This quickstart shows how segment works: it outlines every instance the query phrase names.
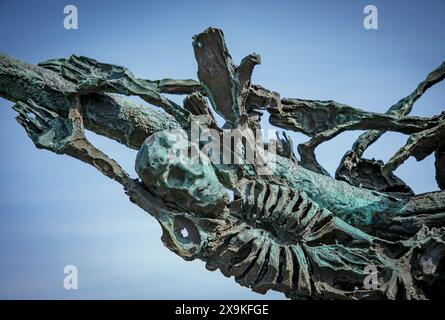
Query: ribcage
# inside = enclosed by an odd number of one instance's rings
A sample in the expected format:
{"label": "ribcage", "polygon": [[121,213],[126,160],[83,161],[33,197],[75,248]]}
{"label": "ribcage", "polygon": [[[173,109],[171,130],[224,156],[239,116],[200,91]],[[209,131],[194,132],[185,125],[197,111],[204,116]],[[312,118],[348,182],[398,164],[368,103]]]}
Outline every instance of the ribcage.
{"label": "ribcage", "polygon": [[320,228],[333,218],[332,214],[327,210],[322,208],[308,197],[306,193],[302,191],[298,191],[282,185],[266,183],[261,181],[249,181],[244,185],[239,199],[234,202],[232,208],[233,213],[251,222],[255,222],[264,227],[266,225],[273,228],[272,232],[279,234],[285,231],[291,236],[299,238]]}
{"label": "ribcage", "polygon": [[[341,221],[309,199],[305,193],[296,191],[284,186],[259,182],[247,182],[239,196],[231,203],[231,215],[237,215],[239,221],[219,234],[217,243],[209,244],[215,248],[207,261],[207,268],[211,270],[219,269],[228,277],[233,275],[238,283],[251,288],[257,292],[264,293],[269,289],[280,291],[292,297],[310,296],[315,297],[323,291],[335,292],[343,280],[352,286],[357,285],[362,287],[364,274],[363,270],[366,265],[380,265],[379,261],[366,256],[360,246],[345,247],[338,241],[354,241],[365,244],[369,239],[363,238],[359,230],[351,230],[344,227]],[[338,273],[337,283],[330,283],[324,276],[323,268],[330,269]],[[351,296],[360,294],[360,292],[350,292]],[[342,292],[346,297],[349,293]]]}
{"label": "ribcage", "polygon": [[218,246],[213,255],[207,259],[206,267],[210,270],[216,270],[218,267],[224,275],[228,277],[233,275],[239,284],[252,288],[255,292],[264,293],[269,289],[274,289],[285,293],[296,290],[302,295],[310,295],[311,291],[309,268],[304,252],[299,244],[287,245],[281,243],[267,231],[254,228],[246,224],[242,224],[232,228],[224,236],[224,242]]}

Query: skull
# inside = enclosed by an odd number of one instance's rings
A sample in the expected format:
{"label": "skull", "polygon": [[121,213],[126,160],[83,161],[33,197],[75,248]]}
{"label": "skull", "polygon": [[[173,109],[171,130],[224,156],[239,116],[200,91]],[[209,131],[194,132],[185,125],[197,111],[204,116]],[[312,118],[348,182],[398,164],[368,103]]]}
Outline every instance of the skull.
{"label": "skull", "polygon": [[[197,145],[188,140],[188,136],[183,129],[164,131],[155,133],[144,141],[137,155],[136,162],[136,171],[148,190],[161,197],[167,203],[204,217],[218,217],[224,213],[229,201],[228,193],[218,179],[210,161],[199,149]],[[189,155],[197,155],[193,158]]]}

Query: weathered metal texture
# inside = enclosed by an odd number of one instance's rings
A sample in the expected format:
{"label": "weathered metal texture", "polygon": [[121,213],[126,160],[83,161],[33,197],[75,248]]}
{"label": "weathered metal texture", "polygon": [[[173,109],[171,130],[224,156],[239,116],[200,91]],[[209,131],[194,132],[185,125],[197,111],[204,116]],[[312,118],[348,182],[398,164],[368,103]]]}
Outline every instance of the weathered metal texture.
{"label": "weathered metal texture", "polygon": [[[158,132],[145,141],[137,156],[136,169],[146,188],[166,201],[168,207],[187,214],[175,214],[172,224],[163,224],[166,233],[165,242],[170,249],[188,259],[200,258],[207,262],[206,267],[211,270],[220,269],[225,276],[233,276],[237,282],[262,294],[270,289],[280,291],[292,298],[386,298],[424,299],[425,295],[417,289],[410,272],[406,272],[403,265],[405,259],[411,258],[412,245],[420,245],[420,241],[408,240],[409,245],[383,240],[368,234],[346,223],[315,202],[303,191],[297,191],[287,186],[251,180],[244,180],[233,201],[229,203],[225,187],[220,183],[208,158],[197,150],[204,164],[190,163],[186,151],[198,147],[190,142],[185,131],[174,132]],[[427,247],[435,246],[439,261],[445,252],[445,246],[442,240],[444,230],[434,229],[423,229],[429,241]],[[364,268],[371,265],[379,269],[384,286],[368,289],[363,288],[363,283],[368,274]],[[419,274],[423,272],[416,264],[411,270]],[[171,150],[185,151],[172,156]],[[181,233],[185,228],[187,236]]]}
{"label": "weathered metal texture", "polygon": [[[82,57],[52,60],[33,66],[0,54],[0,95],[16,103],[13,107],[18,113],[17,119],[37,147],[73,157],[91,165],[123,186],[131,201],[152,215],[161,225],[163,232],[162,241],[171,250],[186,260],[202,259],[209,270],[217,270],[259,293],[275,289],[294,299],[428,299],[444,293],[445,219],[445,191],[417,195],[392,172],[410,156],[420,160],[434,152],[436,156],[436,178],[440,188],[444,189],[443,115],[425,118],[407,116],[416,100],[430,87],[445,77],[444,63],[429,75],[414,92],[389,109],[386,114],[371,113],[332,101],[324,101],[281,98],[278,93],[251,83],[253,68],[262,61],[257,54],[248,55],[238,66],[233,63],[221,30],[210,28],[194,37],[193,47],[198,65],[198,80],[146,80],[137,78],[126,68]],[[288,136],[275,139],[278,154],[272,162],[272,154],[265,152],[261,161],[270,174],[259,176],[260,162],[224,165],[213,162],[202,150],[204,144],[190,141],[190,124],[196,121],[204,132],[214,128],[218,135],[222,135],[206,99],[214,110],[225,119],[227,128],[244,129],[247,139],[244,149],[255,143],[253,131],[259,128],[261,114],[269,111],[271,124],[307,134],[312,139],[299,146],[300,160],[294,156],[292,142]],[[351,151],[345,155],[334,179],[316,162],[314,149],[321,143],[333,138],[344,130],[371,130],[360,137]],[[140,179],[132,179],[118,164],[92,145],[85,137],[84,127],[139,151],[136,160],[136,170]],[[387,130],[410,134],[408,141],[387,163],[362,158],[364,150]],[[365,287],[368,266],[374,266],[379,272],[379,286]],[[136,95],[165,112],[127,100],[120,95]],[[163,93],[188,95],[181,106],[166,98]],[[193,152],[202,161],[192,162],[187,152]],[[229,201],[229,191],[235,194]]]}
{"label": "weathered metal texture", "polygon": [[436,180],[438,184],[438,185],[441,190],[445,190],[445,144],[443,144],[436,150],[435,154]]}
{"label": "weathered metal texture", "polygon": [[222,30],[214,28],[209,28],[202,33],[195,35],[193,39],[193,47],[198,65],[198,77],[215,111],[227,121],[226,126],[228,128],[237,127],[243,120],[243,116],[247,116],[247,111],[245,105],[251,83],[251,78],[254,66],[262,62],[258,54],[250,54],[242,60],[238,67],[234,64],[226,46]]}
{"label": "weathered metal texture", "polygon": [[[154,132],[179,127],[177,121],[172,117],[149,106],[143,106],[132,101],[124,99],[117,95],[97,92],[84,94],[80,96],[85,127],[90,130],[115,140],[131,148],[138,149],[144,140]],[[62,115],[66,116],[70,106],[69,97],[76,92],[76,82],[70,82],[53,71],[19,61],[0,53],[0,96],[15,102],[25,102],[31,99],[37,104]]]}

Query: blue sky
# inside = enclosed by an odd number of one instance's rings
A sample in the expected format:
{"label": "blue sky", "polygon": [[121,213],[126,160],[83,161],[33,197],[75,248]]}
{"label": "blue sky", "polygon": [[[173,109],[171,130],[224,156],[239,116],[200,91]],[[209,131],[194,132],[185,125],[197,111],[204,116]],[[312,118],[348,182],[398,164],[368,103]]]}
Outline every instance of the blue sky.
{"label": "blue sky", "polygon": [[[86,55],[101,61],[124,65],[141,78],[196,78],[196,65],[191,44],[192,36],[210,26],[223,28],[230,52],[236,62],[248,54],[255,51],[262,56],[262,64],[255,69],[253,81],[286,96],[313,99],[332,99],[371,111],[383,112],[414,89],[419,82],[445,59],[445,26],[443,22],[445,4],[442,0],[418,1],[363,1],[359,0],[319,1],[194,1],[48,1],[0,0],[0,51],[32,63],[73,54]],[[185,262],[165,248],[160,241],[161,230],[155,220],[130,203],[119,186],[90,167],[73,159],[36,149],[16,121],[10,102],[0,98],[0,298],[35,298],[188,299],[238,299],[283,298],[281,294],[258,295],[215,272],[208,272],[201,261]],[[438,189],[434,180],[433,156],[419,163],[411,158],[396,172],[419,193]],[[318,159],[330,172],[334,171],[341,157],[360,132],[345,133],[318,149]],[[444,109],[445,85],[440,83],[417,102],[413,114],[424,116],[438,114]],[[93,141],[132,172],[136,153],[94,134],[88,134]],[[407,139],[399,134],[387,134],[367,151],[366,156],[387,160]],[[63,288],[63,267],[70,264],[77,265],[79,272],[79,289],[68,291]],[[68,4],[75,4],[79,11],[79,30],[63,29],[63,7]],[[368,4],[375,4],[379,11],[379,30],[363,29],[363,8]],[[296,142],[302,142],[307,138],[293,133]]]}

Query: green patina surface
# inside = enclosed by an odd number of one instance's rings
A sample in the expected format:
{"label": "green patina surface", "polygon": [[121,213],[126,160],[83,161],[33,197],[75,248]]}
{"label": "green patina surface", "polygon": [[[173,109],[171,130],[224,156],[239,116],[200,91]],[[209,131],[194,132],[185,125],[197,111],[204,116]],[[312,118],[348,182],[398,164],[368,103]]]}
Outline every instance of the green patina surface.
{"label": "green patina surface", "polygon": [[[276,290],[293,299],[428,299],[444,293],[445,273],[443,266],[445,253],[445,191],[417,195],[392,172],[411,155],[420,160],[435,152],[438,185],[443,188],[444,117],[422,118],[408,116],[415,102],[428,88],[445,78],[444,63],[427,76],[415,91],[390,108],[386,114],[368,112],[333,101],[282,99],[279,94],[251,83],[252,70],[261,60],[258,54],[247,55],[238,66],[232,61],[221,30],[210,28],[194,37],[193,47],[198,65],[198,81],[169,79],[152,80],[140,79],[124,67],[73,55],[67,59],[54,59],[34,66],[0,54],[0,96],[16,103],[13,107],[18,113],[17,119],[37,147],[81,160],[122,185],[130,200],[152,215],[161,225],[163,232],[162,240],[165,246],[186,260],[202,259],[209,270],[216,270],[259,293]],[[202,150],[204,143],[191,141],[191,123],[199,119],[200,130],[222,132],[216,123],[207,99],[215,112],[221,115],[232,129],[244,128],[246,140],[241,148],[244,153],[255,144],[253,130],[260,128],[261,113],[268,112],[273,125],[307,134],[311,139],[299,147],[300,161],[294,155],[292,143],[288,139],[276,140],[278,156],[267,152],[263,155],[268,174],[261,174],[261,163],[222,164],[213,162]],[[344,157],[335,177],[330,177],[316,160],[314,150],[321,143],[346,130],[368,130]],[[89,142],[85,135],[86,128],[139,151],[135,163],[138,179],[132,179],[118,164]],[[364,150],[388,130],[409,134],[408,143],[386,163],[362,158]],[[369,266],[378,270],[379,286],[366,286]],[[182,107],[165,97],[164,93],[188,95]],[[161,110],[126,99],[123,95],[137,96]],[[193,162],[187,155],[192,151],[201,160]],[[221,142],[221,147],[236,151]]]}

